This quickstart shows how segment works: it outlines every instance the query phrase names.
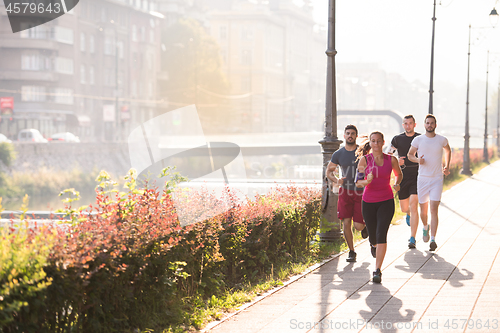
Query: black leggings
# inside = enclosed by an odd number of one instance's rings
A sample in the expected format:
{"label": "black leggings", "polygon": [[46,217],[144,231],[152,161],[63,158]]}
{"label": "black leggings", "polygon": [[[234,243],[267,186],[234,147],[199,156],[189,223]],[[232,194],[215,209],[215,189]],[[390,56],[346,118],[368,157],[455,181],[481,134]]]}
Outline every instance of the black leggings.
{"label": "black leggings", "polygon": [[387,235],[395,210],[395,206],[394,199],[390,199],[382,202],[368,203],[362,200],[362,213],[369,236],[370,243],[374,245],[387,243]]}

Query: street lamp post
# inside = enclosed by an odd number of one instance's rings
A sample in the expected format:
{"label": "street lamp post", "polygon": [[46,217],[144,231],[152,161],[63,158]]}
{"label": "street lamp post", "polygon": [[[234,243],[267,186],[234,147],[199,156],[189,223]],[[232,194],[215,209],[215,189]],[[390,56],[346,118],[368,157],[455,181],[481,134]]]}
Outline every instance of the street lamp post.
{"label": "street lamp post", "polygon": [[486,77],[486,90],[485,111],[485,120],[484,137],[483,156],[483,160],[485,163],[489,163],[488,144],[488,83],[489,55],[489,51],[488,49],[487,56]]}
{"label": "street lamp post", "polygon": [[335,57],[336,53],[335,46],[335,0],[329,0],[328,33],[328,44],[326,52],[327,56],[327,83],[325,113],[325,137],[318,142],[322,145],[323,163],[322,206],[324,214],[324,218],[321,222],[319,236],[321,241],[333,241],[341,237],[340,224],[337,215],[337,195],[329,190],[328,181],[326,177],[326,167],[330,160],[332,155],[339,147],[342,141],[337,138],[337,116],[336,93],[335,62]]}
{"label": "street lamp post", "polygon": [[469,25],[468,53],[467,81],[466,104],[466,110],[465,131],[464,142],[463,163],[463,167],[461,173],[469,176],[473,174],[470,168],[470,152],[469,141],[470,137],[469,130],[469,87],[470,79],[469,81],[470,75],[470,51],[471,29],[471,25]]}
{"label": "street lamp post", "polygon": [[121,113],[119,109],[119,102],[118,98],[119,94],[119,72],[118,68],[119,60],[119,50],[118,41],[117,28],[115,23],[112,19],[111,22],[114,26],[115,48],[115,118],[116,116],[115,123],[115,136],[116,134],[115,140],[119,142],[121,141]]}
{"label": "street lamp post", "polygon": [[[469,126],[469,111],[470,73],[470,56],[471,32],[472,28],[469,24],[468,54],[467,84],[466,109],[465,133],[464,140],[463,169],[462,167],[461,173],[465,175],[472,175],[472,172],[470,168],[470,146],[469,139],[470,141]],[[490,20],[493,27],[496,25],[499,16],[495,8],[493,8],[489,15]],[[487,129],[485,126],[485,145],[486,157],[487,155]],[[487,114],[484,116],[486,117],[485,124],[487,127]]]}
{"label": "street lamp post", "polygon": [[432,27],[432,35],[431,50],[431,54],[430,75],[429,96],[429,114],[433,114],[433,83],[434,61],[434,50],[435,32],[436,10],[436,0],[434,0],[433,18],[432,19],[433,22]]}
{"label": "street lamp post", "polygon": [[497,125],[496,138],[497,152],[499,156],[500,154],[500,79],[498,83],[497,102]]}

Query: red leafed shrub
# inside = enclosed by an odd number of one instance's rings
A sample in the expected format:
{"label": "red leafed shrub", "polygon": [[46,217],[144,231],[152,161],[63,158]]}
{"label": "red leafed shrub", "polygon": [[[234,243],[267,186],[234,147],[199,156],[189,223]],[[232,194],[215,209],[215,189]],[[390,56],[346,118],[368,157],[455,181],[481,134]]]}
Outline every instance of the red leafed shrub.
{"label": "red leafed shrub", "polygon": [[[137,191],[133,172],[127,178],[128,193],[117,194],[109,188],[112,183],[104,172],[98,179],[100,183],[96,204],[86,209],[66,209],[73,217],[72,224],[59,227],[51,245],[44,269],[47,281],[52,281],[28,301],[24,311],[30,313],[30,317],[13,314],[10,323],[2,332],[24,331],[29,332],[124,332],[150,328],[161,329],[177,323],[184,310],[178,305],[181,298],[194,296],[209,297],[240,283],[250,281],[261,273],[269,273],[272,266],[287,260],[292,256],[305,253],[319,225],[320,215],[320,191],[313,189],[290,186],[259,197],[252,201],[241,201],[234,190],[226,188],[221,199],[205,190],[189,192],[184,198],[177,192],[173,192],[170,182],[164,190],[147,188]],[[181,226],[181,221],[199,221]]]}
{"label": "red leafed shrub", "polygon": [[174,284],[168,284],[169,279],[175,279],[175,273],[168,269],[168,253],[180,240],[179,232],[180,228],[169,191],[165,191],[161,194],[156,189],[136,190],[133,186],[126,195],[119,196],[113,200],[113,194],[102,191],[98,193],[96,206],[77,214],[78,221],[69,230],[59,229],[60,236],[54,244],[49,259],[51,264],[47,269],[48,273],[53,279],[53,288],[49,288],[47,297],[49,302],[59,308],[58,315],[45,319],[51,330],[74,325],[88,331],[96,332],[105,331],[108,326],[119,330],[131,327],[138,327],[145,312],[154,310],[149,298],[158,297],[159,301],[154,304],[165,311],[175,290]]}
{"label": "red leafed shrub", "polygon": [[[463,167],[463,163],[464,151],[463,149],[453,149],[450,164],[450,171],[451,175],[450,179],[454,178],[453,176],[459,175]],[[483,149],[475,148],[469,150],[470,166],[471,168],[479,164],[483,161],[483,156],[484,154]],[[493,158],[493,148],[489,148],[488,151],[489,158]]]}

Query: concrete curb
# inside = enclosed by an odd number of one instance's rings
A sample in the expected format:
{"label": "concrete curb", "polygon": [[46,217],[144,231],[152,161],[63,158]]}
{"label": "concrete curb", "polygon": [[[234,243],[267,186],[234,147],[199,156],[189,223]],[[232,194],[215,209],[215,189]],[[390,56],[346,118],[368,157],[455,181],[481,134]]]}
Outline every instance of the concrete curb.
{"label": "concrete curb", "polygon": [[[266,292],[260,296],[249,302],[244,304],[236,311],[228,315],[221,320],[213,321],[206,325],[205,328],[199,331],[203,333],[207,332],[213,329],[224,322],[235,316],[266,298],[283,289],[293,283],[303,278],[312,272],[335,259],[348,252],[348,250],[345,250],[330,257],[316,264],[309,267],[306,271],[301,274],[293,276],[281,286],[271,289]],[[363,239],[355,244],[355,247],[369,240],[367,239]],[[404,218],[400,220],[397,220],[401,223],[406,223]]]}
{"label": "concrete curb", "polygon": [[[339,257],[345,253],[349,250],[345,250],[330,257],[318,263],[313,265],[306,269],[303,273],[293,276],[283,284],[284,285],[269,290],[260,296],[249,302],[244,304],[236,311],[228,315],[222,319],[217,321],[213,321],[206,325],[205,328],[199,331],[203,333],[209,331],[231,318],[237,315],[243,311],[256,304],[264,299],[285,288],[291,284],[303,278],[312,272],[333,260],[337,259]],[[367,239],[357,242],[356,246],[365,242]]]}
{"label": "concrete curb", "polygon": [[260,296],[258,296],[253,300],[240,306],[238,310],[230,314],[222,319],[217,321],[213,321],[206,325],[204,329],[199,332],[205,332],[209,331],[229,319],[252,306],[275,293],[304,277],[318,268],[337,258],[347,251],[343,251],[328,258],[310,267],[304,272],[301,274],[293,276],[283,284],[284,285],[269,290]]}

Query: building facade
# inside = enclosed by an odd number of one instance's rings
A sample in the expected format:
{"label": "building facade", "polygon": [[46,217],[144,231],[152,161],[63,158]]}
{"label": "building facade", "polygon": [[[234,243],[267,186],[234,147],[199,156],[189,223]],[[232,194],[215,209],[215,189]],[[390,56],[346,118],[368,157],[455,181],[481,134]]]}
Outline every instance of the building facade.
{"label": "building facade", "polygon": [[246,132],[276,132],[321,130],[324,114],[326,79],[326,35],[324,31],[315,30],[315,23],[312,17],[312,8],[306,3],[302,8],[289,1],[255,1],[235,0],[233,1],[218,1],[207,15],[210,33],[218,42],[221,48],[224,70],[231,84],[231,96],[235,96],[232,105],[235,130]]}
{"label": "building facade", "polygon": [[156,74],[159,68],[160,37],[163,15],[156,12],[158,4],[151,0],[83,0],[70,12],[42,25],[34,26],[32,17],[20,23],[24,31],[13,34],[5,10],[0,7],[0,31],[1,35],[0,50],[0,97],[14,97],[14,113],[0,123],[0,132],[14,138],[21,128],[37,128],[47,137],[56,132],[72,131],[86,141],[109,141],[124,140],[130,128],[154,115],[158,103]]}

